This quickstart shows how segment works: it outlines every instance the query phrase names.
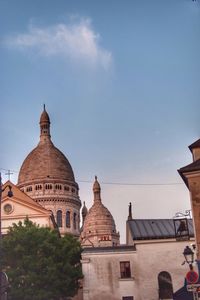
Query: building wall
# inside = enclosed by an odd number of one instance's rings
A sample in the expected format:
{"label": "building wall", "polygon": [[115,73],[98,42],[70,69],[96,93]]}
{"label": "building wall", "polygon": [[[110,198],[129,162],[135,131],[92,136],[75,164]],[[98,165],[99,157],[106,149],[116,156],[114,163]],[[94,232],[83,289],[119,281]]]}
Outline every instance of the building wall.
{"label": "building wall", "polygon": [[[189,269],[188,264],[182,265],[184,258],[182,253],[186,245],[188,245],[194,241],[182,241],[178,242],[174,240],[169,241],[165,240],[163,241],[149,241],[140,243],[136,243],[136,251],[121,251],[117,252],[101,251],[99,248],[98,252],[93,251],[87,252],[83,252],[82,257],[82,265],[84,277],[83,284],[83,300],[122,300],[122,297],[129,296],[133,296],[135,300],[154,300],[159,299],[159,294],[158,277],[159,273],[164,271],[169,273],[172,278],[173,290],[174,292],[183,286],[185,276]],[[120,261],[130,261],[131,269],[131,278],[127,279],[120,278]]]}
{"label": "building wall", "polygon": [[188,179],[190,194],[191,205],[193,218],[194,225],[195,231],[196,242],[197,250],[197,258],[200,259],[200,174],[199,171],[197,175],[196,173],[188,175]]}
{"label": "building wall", "polygon": [[[24,215],[24,216],[17,217],[8,219],[9,218],[2,218],[2,234],[6,234],[8,231],[10,229],[8,228],[13,226],[13,224],[18,224],[21,220],[22,224],[27,216]],[[31,216],[30,214],[29,219],[29,220],[38,225],[41,227],[49,227],[53,228],[53,224],[51,222],[49,217],[39,216]]]}
{"label": "building wall", "polygon": [[[82,257],[82,267],[84,276],[83,283],[83,299],[86,300],[108,300],[106,299],[115,300],[122,299],[122,296],[132,296],[137,294],[137,288],[136,283],[134,279],[135,270],[134,263],[137,255],[134,249],[130,251],[114,251],[112,252],[99,250],[98,252],[92,252],[92,248],[90,253],[83,252]],[[130,261],[131,271],[131,278],[127,279],[120,279],[120,261]]]}
{"label": "building wall", "polygon": [[138,289],[140,292],[140,296],[137,300],[153,300],[158,299],[158,293],[159,289],[158,284],[158,274],[163,271],[169,272],[172,278],[173,290],[175,292],[184,285],[184,280],[186,273],[190,270],[187,264],[182,265],[184,258],[182,253],[186,245],[190,245],[191,241],[184,241],[180,242],[174,241],[165,241],[163,242],[159,242],[137,243],[136,245],[138,261],[137,260],[136,276],[138,283]]}

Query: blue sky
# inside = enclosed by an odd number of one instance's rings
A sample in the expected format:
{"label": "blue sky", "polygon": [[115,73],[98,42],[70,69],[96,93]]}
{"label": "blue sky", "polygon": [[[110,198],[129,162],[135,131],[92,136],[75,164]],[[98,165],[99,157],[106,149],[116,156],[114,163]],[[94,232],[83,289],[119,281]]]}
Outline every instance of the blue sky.
{"label": "blue sky", "polygon": [[[176,185],[148,185],[144,186],[130,185],[116,185],[102,184],[102,196],[104,204],[109,208],[115,219],[123,241],[129,201],[133,202],[133,214],[135,218],[173,217],[177,211],[184,211],[190,208],[189,194],[177,172],[179,168],[191,162],[192,158],[187,146],[200,137],[199,107],[200,91],[200,2],[189,0],[143,0],[109,1],[29,0],[0,0],[0,63],[1,143],[0,164],[3,180],[7,179],[4,169],[19,170],[26,155],[37,145],[39,138],[39,119],[44,102],[51,119],[51,133],[53,142],[70,160],[80,187],[80,196],[89,208],[92,203],[92,183],[85,183],[80,181],[93,181],[94,175],[98,176],[100,182],[127,183],[181,183]],[[10,178],[17,183],[17,171]]]}

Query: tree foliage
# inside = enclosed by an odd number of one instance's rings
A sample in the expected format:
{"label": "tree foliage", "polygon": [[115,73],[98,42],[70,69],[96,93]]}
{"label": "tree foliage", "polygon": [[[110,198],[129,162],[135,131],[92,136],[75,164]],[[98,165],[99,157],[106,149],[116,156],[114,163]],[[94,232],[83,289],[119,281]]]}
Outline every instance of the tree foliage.
{"label": "tree foliage", "polygon": [[3,252],[2,261],[3,268],[8,276],[10,287],[8,293],[8,300],[54,300],[67,299],[67,297],[72,296],[77,292],[79,279],[82,278],[81,265],[80,266],[81,247],[76,238],[69,234],[59,238],[58,232],[49,228],[39,227],[27,219],[26,219],[23,224],[20,222],[9,229],[8,234],[3,238],[2,247]]}

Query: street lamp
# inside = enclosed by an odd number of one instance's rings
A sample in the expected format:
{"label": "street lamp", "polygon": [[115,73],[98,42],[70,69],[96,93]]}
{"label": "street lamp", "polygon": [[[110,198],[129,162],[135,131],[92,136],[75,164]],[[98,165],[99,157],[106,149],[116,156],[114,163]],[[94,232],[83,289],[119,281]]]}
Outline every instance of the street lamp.
{"label": "street lamp", "polygon": [[194,253],[190,247],[188,246],[186,246],[183,252],[184,258],[185,256],[185,261],[189,264],[190,270],[193,270],[194,254]]}
{"label": "street lamp", "polygon": [[5,188],[2,188],[2,183],[1,172],[0,175],[0,256],[1,254],[0,261],[0,300],[1,300],[5,299],[2,294],[2,279],[3,275],[1,263],[2,253],[1,243],[2,241],[2,222],[1,209],[2,195],[3,191],[7,189],[7,188],[9,189],[7,195],[8,197],[12,197],[13,195],[12,190],[12,186],[10,185],[5,186]]}
{"label": "street lamp", "polygon": [[[199,298],[199,274],[195,271],[193,270],[194,256],[194,251],[196,247],[193,243],[192,248],[191,248],[188,246],[186,246],[183,252],[184,258],[185,258],[185,262],[189,265],[190,269],[190,270],[186,275],[187,288],[187,292],[192,292],[193,294],[193,300],[198,300]],[[191,299],[189,296],[188,299]]]}

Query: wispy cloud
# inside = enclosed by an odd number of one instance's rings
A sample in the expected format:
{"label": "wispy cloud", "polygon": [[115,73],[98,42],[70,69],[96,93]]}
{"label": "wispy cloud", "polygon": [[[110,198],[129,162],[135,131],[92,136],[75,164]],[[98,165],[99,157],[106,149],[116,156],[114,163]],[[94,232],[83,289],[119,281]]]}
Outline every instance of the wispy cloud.
{"label": "wispy cloud", "polygon": [[91,67],[101,66],[105,69],[109,68],[112,62],[112,53],[100,46],[100,35],[93,30],[89,19],[83,19],[67,25],[62,23],[49,27],[41,28],[33,25],[29,25],[27,33],[20,33],[7,37],[4,41],[7,46],[21,50],[35,50],[39,55],[48,57],[51,56],[61,56],[67,59],[84,63]]}

